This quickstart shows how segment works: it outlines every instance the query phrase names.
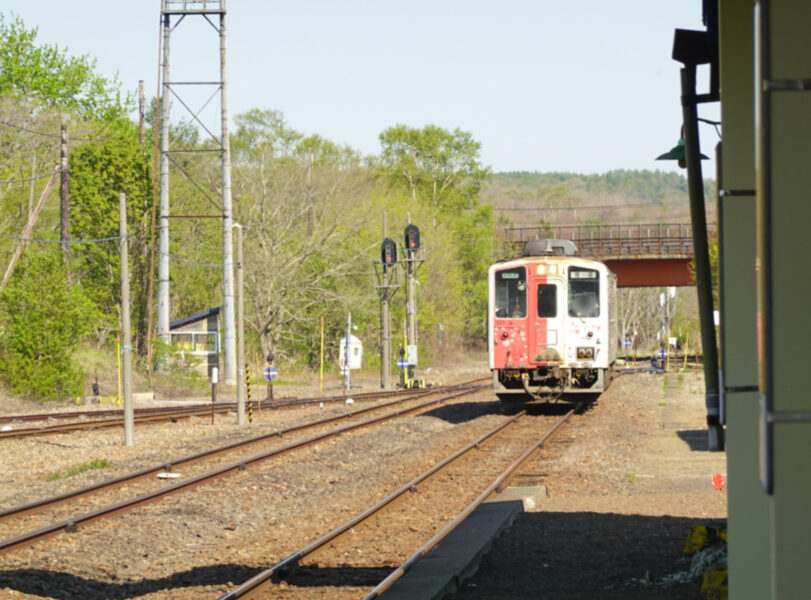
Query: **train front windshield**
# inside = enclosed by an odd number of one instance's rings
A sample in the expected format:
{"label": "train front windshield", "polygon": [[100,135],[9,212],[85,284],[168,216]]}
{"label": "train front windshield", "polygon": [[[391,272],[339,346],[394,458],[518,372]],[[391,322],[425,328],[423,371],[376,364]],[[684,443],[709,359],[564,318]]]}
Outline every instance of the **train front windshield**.
{"label": "train front windshield", "polygon": [[522,266],[495,272],[495,316],[499,318],[526,318],[526,268]]}
{"label": "train front windshield", "polygon": [[569,313],[570,317],[589,318],[598,317],[600,313],[599,302],[599,274],[597,270],[580,267],[569,267]]}

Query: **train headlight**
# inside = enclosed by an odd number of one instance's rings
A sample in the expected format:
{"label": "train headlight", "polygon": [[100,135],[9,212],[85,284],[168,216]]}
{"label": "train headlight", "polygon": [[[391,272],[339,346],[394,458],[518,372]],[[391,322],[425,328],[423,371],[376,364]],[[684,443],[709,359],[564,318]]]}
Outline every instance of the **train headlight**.
{"label": "train headlight", "polygon": [[594,360],[594,347],[577,347],[576,351],[577,359],[580,360]]}

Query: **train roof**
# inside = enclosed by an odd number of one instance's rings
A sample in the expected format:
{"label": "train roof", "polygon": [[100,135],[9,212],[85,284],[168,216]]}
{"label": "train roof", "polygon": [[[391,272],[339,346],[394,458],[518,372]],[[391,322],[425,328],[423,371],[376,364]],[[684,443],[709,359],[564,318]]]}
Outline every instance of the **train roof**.
{"label": "train roof", "polygon": [[575,256],[519,256],[500,260],[490,266],[490,270],[498,268],[508,267],[521,265],[542,264],[548,264],[581,265],[586,266],[600,270],[611,270],[602,262],[587,258]]}

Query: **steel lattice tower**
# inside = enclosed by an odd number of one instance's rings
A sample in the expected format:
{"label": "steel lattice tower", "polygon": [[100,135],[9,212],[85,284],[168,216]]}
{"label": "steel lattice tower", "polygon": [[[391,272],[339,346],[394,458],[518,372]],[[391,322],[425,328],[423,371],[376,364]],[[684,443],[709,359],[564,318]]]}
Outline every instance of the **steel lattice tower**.
{"label": "steel lattice tower", "polygon": [[[223,365],[223,382],[229,385],[236,384],[234,280],[232,231],[232,204],[231,197],[229,125],[226,76],[226,55],[225,0],[162,0],[161,9],[162,36],[161,95],[161,144],[160,179],[159,236],[158,301],[157,334],[168,345],[170,341],[169,326],[169,169],[173,151],[170,147],[171,98],[175,98],[216,145],[213,149],[209,146],[182,150],[186,152],[215,152],[221,155],[221,211],[223,242],[223,338],[222,343]],[[170,79],[170,36],[186,18],[191,16],[204,18],[219,35],[220,81],[183,81]],[[193,87],[214,89],[212,97],[219,95],[221,110],[221,130],[218,138],[199,116],[208,101],[195,113],[184,99]]]}

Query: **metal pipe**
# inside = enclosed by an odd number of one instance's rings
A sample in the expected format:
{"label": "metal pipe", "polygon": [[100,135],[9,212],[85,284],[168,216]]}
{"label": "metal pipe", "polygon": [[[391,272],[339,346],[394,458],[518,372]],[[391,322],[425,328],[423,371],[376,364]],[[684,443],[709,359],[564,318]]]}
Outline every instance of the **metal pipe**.
{"label": "metal pipe", "polygon": [[[169,84],[170,64],[170,38],[171,30],[169,14],[163,13],[163,48],[161,110],[160,187],[159,210],[158,214],[159,220],[158,234],[159,238],[158,269],[157,334],[167,349],[170,343],[169,292],[169,273],[170,269],[169,258],[169,158],[168,154],[170,143],[169,133],[170,123],[170,88]],[[159,372],[165,364],[156,364],[155,368]],[[165,354],[161,353],[161,362],[165,361]]]}
{"label": "metal pipe", "polygon": [[236,382],[235,331],[234,280],[232,230],[231,160],[230,155],[229,118],[227,95],[226,60],[226,35],[224,1],[221,6],[219,35],[220,39],[221,111],[222,177],[222,205],[223,221],[222,225],[223,241],[223,382],[227,385],[234,385]]}
{"label": "metal pipe", "polygon": [[724,450],[723,429],[720,423],[719,383],[717,349],[713,318],[712,288],[706,220],[698,127],[696,84],[696,64],[686,64],[681,70],[681,85],[685,150],[685,157],[688,179],[688,187],[694,248],[694,256],[699,307],[705,381],[705,398],[710,451],[720,451]]}

